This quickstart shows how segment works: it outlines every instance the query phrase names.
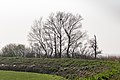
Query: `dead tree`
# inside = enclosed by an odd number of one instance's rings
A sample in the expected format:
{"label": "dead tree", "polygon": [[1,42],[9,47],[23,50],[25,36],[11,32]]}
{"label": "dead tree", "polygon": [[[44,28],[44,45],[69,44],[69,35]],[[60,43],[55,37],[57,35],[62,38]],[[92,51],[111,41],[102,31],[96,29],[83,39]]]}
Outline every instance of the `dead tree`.
{"label": "dead tree", "polygon": [[94,56],[96,60],[98,54],[101,54],[101,50],[99,50],[97,43],[97,39],[95,34],[94,37],[94,38],[90,40],[90,48],[92,48],[94,52]]}

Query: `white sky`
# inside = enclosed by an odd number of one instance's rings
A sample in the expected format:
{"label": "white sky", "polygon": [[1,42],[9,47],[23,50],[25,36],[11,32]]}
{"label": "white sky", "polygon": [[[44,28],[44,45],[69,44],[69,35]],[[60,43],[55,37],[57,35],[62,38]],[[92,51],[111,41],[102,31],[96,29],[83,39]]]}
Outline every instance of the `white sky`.
{"label": "white sky", "polygon": [[54,13],[58,11],[70,12],[74,14],[79,13],[84,19],[82,23],[83,23],[83,28],[87,30],[90,36],[97,35],[99,48],[100,47],[103,51],[105,56],[106,55],[120,55],[120,30],[120,0],[58,0],[60,1],[56,0],[0,0],[0,48],[10,43],[17,43],[28,44],[27,37],[29,31],[32,24],[35,19],[38,19],[43,16],[45,19],[51,12],[55,12]]}

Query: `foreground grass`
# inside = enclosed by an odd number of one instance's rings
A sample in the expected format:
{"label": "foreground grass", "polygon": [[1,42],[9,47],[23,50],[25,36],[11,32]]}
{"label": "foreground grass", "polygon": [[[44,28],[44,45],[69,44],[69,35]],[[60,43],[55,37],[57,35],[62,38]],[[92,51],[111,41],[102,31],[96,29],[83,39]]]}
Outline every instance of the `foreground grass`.
{"label": "foreground grass", "polygon": [[119,74],[114,75],[108,80],[120,80],[120,72]]}
{"label": "foreground grass", "polygon": [[57,76],[45,74],[31,73],[26,72],[22,72],[8,71],[1,71],[0,69],[0,80],[66,80],[64,78]]}

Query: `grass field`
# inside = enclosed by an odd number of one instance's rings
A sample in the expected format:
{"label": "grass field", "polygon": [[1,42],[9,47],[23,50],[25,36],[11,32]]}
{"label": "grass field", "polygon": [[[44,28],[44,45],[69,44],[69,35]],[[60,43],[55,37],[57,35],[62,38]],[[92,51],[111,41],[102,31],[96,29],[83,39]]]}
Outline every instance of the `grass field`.
{"label": "grass field", "polygon": [[[72,80],[120,80],[120,61],[116,61],[100,60],[91,60],[75,59],[68,59],[64,58],[60,59],[51,58],[53,59],[47,58],[19,58],[1,57],[0,60],[0,70],[11,70],[16,71],[31,72],[40,73],[40,75],[43,74],[48,74],[61,76],[67,79]],[[50,78],[48,79],[42,79],[45,80],[49,80]],[[54,80],[59,80],[60,79],[56,79]],[[23,80],[25,79],[20,79]],[[26,75],[25,77],[27,77]],[[32,79],[31,77],[30,79]],[[26,78],[25,80],[27,80]],[[34,80],[36,80],[35,78]],[[39,80],[38,78],[37,80]],[[55,79],[51,79],[53,80]]]}
{"label": "grass field", "polygon": [[0,69],[0,80],[67,80],[61,77],[52,75],[44,74],[33,73],[23,72],[7,71],[1,71]]}

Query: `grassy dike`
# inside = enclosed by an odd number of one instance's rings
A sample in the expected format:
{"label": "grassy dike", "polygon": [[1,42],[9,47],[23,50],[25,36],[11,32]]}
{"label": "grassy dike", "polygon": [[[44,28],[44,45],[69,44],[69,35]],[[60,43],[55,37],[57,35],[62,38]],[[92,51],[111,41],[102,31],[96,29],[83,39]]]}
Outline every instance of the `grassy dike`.
{"label": "grassy dike", "polygon": [[[6,57],[1,57],[0,60],[0,70],[9,70],[27,72],[35,72],[35,74],[38,73],[54,75],[62,76],[63,77],[70,80],[120,80],[120,75],[119,77],[120,71],[120,61],[115,61],[99,60],[90,60],[74,59],[68,59],[64,58],[60,59],[51,58],[53,59],[47,58],[18,58],[12,57],[14,58]],[[50,78],[48,79],[42,79],[45,80],[49,80]],[[58,80],[60,79],[56,79],[54,80]]]}

